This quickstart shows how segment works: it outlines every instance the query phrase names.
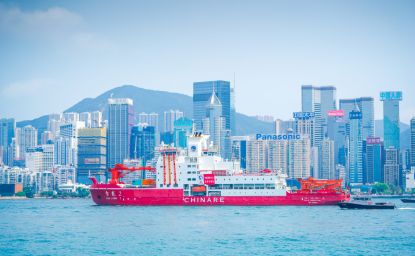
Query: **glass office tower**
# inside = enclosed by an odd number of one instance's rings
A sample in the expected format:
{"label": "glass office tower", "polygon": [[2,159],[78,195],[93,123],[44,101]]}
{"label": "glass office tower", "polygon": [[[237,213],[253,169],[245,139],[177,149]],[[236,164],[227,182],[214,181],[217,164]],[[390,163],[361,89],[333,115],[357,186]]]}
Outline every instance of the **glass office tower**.
{"label": "glass office tower", "polygon": [[385,149],[389,149],[392,146],[399,151],[400,147],[400,128],[399,105],[399,100],[383,100],[384,126],[384,141]]}
{"label": "glass office tower", "polygon": [[355,110],[349,113],[350,125],[350,140],[349,151],[350,149],[349,158],[349,183],[363,183],[363,151],[362,128],[362,114],[356,104]]}
{"label": "glass office tower", "polygon": [[336,110],[336,100],[337,90],[335,86],[324,86],[302,85],[302,112],[315,112],[315,137],[314,146],[319,146],[324,137],[327,137],[327,127],[328,111],[332,110]]}
{"label": "glass office tower", "polygon": [[209,81],[207,82],[195,82],[193,85],[193,118],[196,123],[196,130],[202,130],[202,119],[206,117],[206,109],[205,107],[213,92],[215,93],[222,105],[222,116],[225,117],[225,127],[227,130],[231,130],[233,135],[235,134],[235,93],[234,89],[231,90],[230,86],[230,82],[224,81]]}
{"label": "glass office tower", "polygon": [[134,123],[134,113],[133,100],[126,98],[120,98],[116,99],[109,99],[107,107],[108,122],[108,126],[107,147],[108,155],[107,160],[108,168],[113,168],[115,164],[123,164],[124,159],[130,159],[130,153],[131,133]]}
{"label": "glass office tower", "polygon": [[[344,110],[344,115],[346,124],[349,124],[350,120],[349,117],[349,113],[354,110],[354,105],[357,104],[362,113],[363,137],[364,140],[369,137],[375,137],[375,131],[374,108],[374,97],[360,97],[362,98],[348,99],[339,99],[339,109]],[[347,135],[350,135],[350,129],[347,129]],[[349,127],[348,125],[345,127]]]}

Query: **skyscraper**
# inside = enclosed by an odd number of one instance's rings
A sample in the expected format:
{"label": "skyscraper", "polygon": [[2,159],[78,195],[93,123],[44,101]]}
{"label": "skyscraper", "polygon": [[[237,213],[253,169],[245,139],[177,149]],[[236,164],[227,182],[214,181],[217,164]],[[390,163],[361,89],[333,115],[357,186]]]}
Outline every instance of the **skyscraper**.
{"label": "skyscraper", "polygon": [[109,168],[113,168],[115,164],[119,164],[123,163],[124,159],[129,159],[130,155],[131,141],[131,133],[134,123],[134,113],[133,100],[126,98],[119,98],[117,99],[108,99],[107,111],[108,115],[108,131],[107,140],[108,144],[107,149],[108,153],[107,158],[107,164]]}
{"label": "skyscraper", "polygon": [[349,113],[350,125],[350,139],[349,152],[350,150],[349,157],[349,183],[358,183],[363,184],[363,155],[362,122],[362,114],[357,105],[355,105],[355,109]]}
{"label": "skyscraper", "polygon": [[249,140],[247,141],[246,142],[246,173],[257,173],[267,168],[267,141],[259,140]]}
{"label": "skyscraper", "polygon": [[46,143],[50,140],[53,140],[53,137],[51,132],[49,131],[44,131],[41,135],[41,144],[48,144]]}
{"label": "skyscraper", "polygon": [[154,113],[149,114],[149,126],[151,126],[155,128],[155,134],[158,134],[159,132],[159,130],[158,125],[159,127],[158,120],[158,114],[157,114],[153,112]]}
{"label": "skyscraper", "polygon": [[91,128],[92,124],[91,119],[91,113],[89,112],[84,112],[79,115],[79,120],[85,122],[85,127]]}
{"label": "skyscraper", "polygon": [[189,135],[193,134],[193,121],[186,118],[186,117],[182,117],[180,118],[174,122],[174,131],[173,135],[174,145],[176,147],[187,148],[187,136],[185,135]]}
{"label": "skyscraper", "polygon": [[319,153],[320,151],[319,158],[319,173],[318,177],[321,179],[334,179],[335,177],[335,167],[334,146],[334,141],[329,139],[330,138],[324,138],[319,147]]}
{"label": "skyscraper", "polygon": [[289,176],[293,178],[302,178],[307,179],[310,175],[310,157],[311,139],[294,139],[288,141],[289,147]]}
{"label": "skyscraper", "polygon": [[36,129],[30,125],[24,126],[21,130],[19,141],[20,145],[19,144],[20,152],[20,157],[25,157],[26,150],[29,148],[38,146],[37,145],[37,129]]}
{"label": "skyscraper", "polygon": [[149,115],[146,113],[143,112],[139,114],[139,123],[145,124],[143,123],[149,124]]}
{"label": "skyscraper", "polygon": [[[370,97],[360,97],[362,98],[348,99],[339,99],[339,109],[343,110],[344,112],[345,123],[348,124],[350,121],[349,117],[349,113],[354,110],[354,105],[357,104],[362,113],[363,136],[363,140],[369,137],[375,137],[375,131],[374,108],[374,98]],[[349,129],[347,129],[347,135],[351,135]]]}
{"label": "skyscraper", "polygon": [[15,136],[16,122],[14,118],[7,119],[3,118],[4,119],[0,119],[0,146],[3,146],[3,149],[5,149],[11,144],[12,140]]}
{"label": "skyscraper", "polygon": [[75,112],[67,112],[69,113],[64,113],[62,114],[62,118],[63,122],[70,122],[79,121],[79,114]]}
{"label": "skyscraper", "polygon": [[410,165],[415,167],[415,117],[411,119],[410,124],[410,158],[411,163]]}
{"label": "skyscraper", "polygon": [[225,118],[225,129],[231,130],[234,136],[236,130],[235,117],[235,89],[231,90],[230,86],[230,82],[224,81],[209,81],[207,82],[197,82],[193,83],[193,118],[196,123],[196,130],[202,130],[202,120],[206,115],[206,111],[205,107],[206,103],[214,92],[218,98],[222,105],[222,114]]}
{"label": "skyscraper", "polygon": [[181,112],[178,110],[175,111],[171,110],[169,111],[165,111],[164,114],[164,132],[168,132],[173,133],[174,129],[174,121],[178,120],[179,118],[183,117],[183,112]]}
{"label": "skyscraper", "polygon": [[279,171],[281,170],[283,174],[288,174],[288,140],[272,140],[268,141],[268,166],[267,168],[272,171]]}
{"label": "skyscraper", "polygon": [[395,149],[400,150],[400,124],[399,107],[399,103],[402,99],[402,92],[380,92],[380,98],[383,102],[384,126],[384,143],[385,149],[389,149],[392,145]]}
{"label": "skyscraper", "polygon": [[399,179],[399,150],[396,149],[391,146],[387,149],[385,149],[386,153],[386,156],[384,168],[384,182],[389,185],[398,185],[400,184]]}
{"label": "skyscraper", "polygon": [[102,127],[102,112],[98,111],[95,111],[91,113],[91,128],[97,128]]}
{"label": "skyscraper", "polygon": [[92,181],[88,179],[89,175],[93,176],[100,182],[106,182],[107,152],[107,130],[104,126],[104,128],[83,128],[78,130],[77,170],[77,182],[84,184],[92,184]]}
{"label": "skyscraper", "polygon": [[322,86],[302,85],[302,112],[315,112],[315,138],[314,145],[319,146],[321,140],[326,136],[327,131],[327,127],[328,111],[332,110],[336,110],[336,100],[337,90],[335,86]]}
{"label": "skyscraper", "polygon": [[154,156],[154,154],[150,154],[154,151],[155,146],[154,127],[150,126],[141,125],[137,125],[133,127],[131,135],[131,142],[130,159],[139,159],[143,161],[144,166],[146,165],[147,161],[151,160]]}
{"label": "skyscraper", "polygon": [[295,119],[295,127],[293,130],[295,133],[303,136],[307,136],[311,141],[311,147],[314,147],[314,131],[315,113],[313,112],[294,112],[293,115]]}
{"label": "skyscraper", "polygon": [[382,171],[384,163],[383,155],[383,142],[378,137],[374,138],[367,138],[366,143],[366,176],[367,183],[372,184],[376,182],[383,182],[383,171]]}

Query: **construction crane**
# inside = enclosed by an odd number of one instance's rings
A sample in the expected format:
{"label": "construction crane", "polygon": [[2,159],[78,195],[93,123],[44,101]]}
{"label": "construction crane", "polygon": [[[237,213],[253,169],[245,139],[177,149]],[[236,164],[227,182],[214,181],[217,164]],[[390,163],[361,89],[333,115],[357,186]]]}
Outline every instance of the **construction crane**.
{"label": "construction crane", "polygon": [[[108,103],[108,100],[104,105],[104,106],[100,112],[102,113],[102,118],[101,127],[104,127],[105,120],[104,120],[106,107]],[[98,125],[99,123],[95,118],[95,116],[94,119],[95,125],[99,126]],[[114,93],[111,93],[110,98],[112,98],[113,94]]]}
{"label": "construction crane", "polygon": [[[130,173],[137,171],[148,170],[154,173],[156,172],[156,168],[150,167],[126,167],[122,164],[115,164],[114,168],[108,168],[108,170],[107,171],[111,173],[111,179],[109,183],[110,184],[124,184],[124,183],[119,181],[119,179]],[[130,171],[128,172],[122,173],[124,172],[122,171]]]}

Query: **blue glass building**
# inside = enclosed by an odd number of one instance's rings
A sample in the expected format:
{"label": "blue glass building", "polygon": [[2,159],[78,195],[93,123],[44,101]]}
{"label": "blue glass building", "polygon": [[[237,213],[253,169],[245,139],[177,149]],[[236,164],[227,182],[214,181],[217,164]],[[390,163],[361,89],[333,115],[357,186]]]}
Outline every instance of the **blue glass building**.
{"label": "blue glass building", "polygon": [[174,122],[174,130],[173,134],[174,146],[176,147],[187,148],[187,134],[191,135],[193,132],[193,121],[186,118],[187,117],[182,117],[175,121]]}
{"label": "blue glass building", "polygon": [[133,100],[126,98],[121,98],[117,99],[109,99],[107,107],[108,123],[108,131],[107,142],[108,144],[107,148],[108,154],[107,162],[108,168],[113,168],[115,164],[122,164],[125,159],[130,159],[131,139],[131,133],[134,123],[134,113]]}
{"label": "blue glass building", "polygon": [[130,159],[141,159],[143,162],[144,167],[148,161],[155,157],[153,152],[155,147],[155,127],[150,126],[146,126],[148,127],[137,125],[132,128],[131,139]]}
{"label": "blue glass building", "polygon": [[196,123],[196,130],[202,130],[202,119],[206,117],[206,109],[205,107],[207,102],[210,98],[213,92],[215,93],[222,105],[222,116],[225,117],[225,129],[231,130],[233,135],[235,135],[236,128],[235,123],[235,92],[233,87],[232,91],[230,87],[230,82],[224,81],[220,81],[197,82],[193,83],[193,118]]}
{"label": "blue glass building", "polygon": [[400,148],[400,128],[399,105],[399,100],[383,100],[384,126],[384,141],[385,149],[389,149],[391,146],[399,150]]}
{"label": "blue glass building", "polygon": [[372,184],[379,182],[383,182],[383,170],[382,172],[384,161],[383,154],[383,142],[380,141],[380,138],[367,138],[366,145],[366,179],[367,183]]}
{"label": "blue glass building", "polygon": [[[348,99],[339,99],[339,109],[344,111],[344,116],[346,124],[349,124],[350,120],[349,119],[349,113],[354,110],[355,103],[357,104],[362,113],[363,136],[363,140],[369,137],[375,137],[375,130],[374,107],[374,97],[360,97],[362,98]],[[347,134],[349,137],[350,133],[349,127],[347,130]]]}
{"label": "blue glass building", "polygon": [[363,145],[362,132],[363,134],[362,125],[362,114],[356,105],[354,111],[350,112],[349,116],[350,122],[350,138],[349,151],[350,149],[349,158],[349,183],[358,183],[363,184]]}

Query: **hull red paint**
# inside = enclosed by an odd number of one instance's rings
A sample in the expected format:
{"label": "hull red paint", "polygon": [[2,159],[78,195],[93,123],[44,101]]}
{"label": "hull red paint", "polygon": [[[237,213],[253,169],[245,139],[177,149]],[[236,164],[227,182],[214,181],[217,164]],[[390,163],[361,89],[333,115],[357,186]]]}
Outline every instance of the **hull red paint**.
{"label": "hull red paint", "polygon": [[91,193],[93,201],[99,205],[126,205],[149,206],[198,206],[225,205],[244,206],[248,205],[255,206],[265,206],[288,205],[298,206],[323,205],[335,205],[340,202],[345,201],[349,201],[350,197],[347,193],[337,193],[323,190],[310,193],[289,193],[285,196],[183,196],[183,189],[154,189],[120,188],[116,185],[91,185]]}

